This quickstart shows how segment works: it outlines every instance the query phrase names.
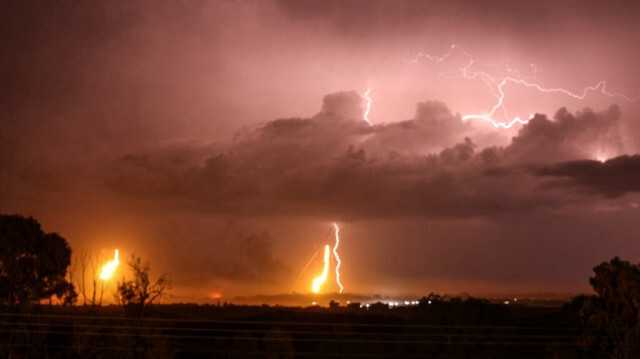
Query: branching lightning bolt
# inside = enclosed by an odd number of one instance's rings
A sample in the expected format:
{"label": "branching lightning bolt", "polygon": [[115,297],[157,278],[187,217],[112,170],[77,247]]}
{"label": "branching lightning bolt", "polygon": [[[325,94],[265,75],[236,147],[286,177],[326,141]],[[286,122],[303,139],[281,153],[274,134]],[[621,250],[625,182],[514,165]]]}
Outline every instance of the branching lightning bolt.
{"label": "branching lightning bolt", "polygon": [[335,245],[333,249],[333,253],[335,258],[336,258],[337,263],[335,268],[336,276],[336,281],[338,285],[340,288],[339,292],[342,293],[344,288],[340,281],[340,275],[339,270],[341,263],[341,261],[337,251],[340,241],[339,233],[339,229],[338,225],[334,221],[333,225],[335,230]]}
{"label": "branching lightning bolt", "polygon": [[371,91],[371,87],[369,87],[365,93],[364,92],[363,96],[366,100],[365,109],[363,116],[364,121],[368,123],[370,125],[372,125],[368,117],[371,109],[372,100],[370,96],[369,95]]}
{"label": "branching lightning bolt", "polygon": [[[325,245],[324,249],[324,253],[323,264],[324,262],[323,272],[312,280],[312,286],[311,288],[313,293],[319,293],[322,286],[326,281],[328,275],[328,271],[331,253],[329,245]],[[340,288],[338,293],[343,293],[344,287],[340,280],[340,271],[341,261],[340,257],[338,253],[338,249],[340,242],[339,230],[339,226],[334,221],[333,225],[335,238],[335,244],[333,248],[333,254],[336,260],[335,272],[336,274],[336,283]]]}
{"label": "branching lightning bolt", "polygon": [[[463,120],[479,119],[487,121],[497,128],[511,128],[515,123],[526,124],[534,115],[530,115],[528,119],[524,120],[519,117],[510,117],[507,109],[504,104],[505,94],[504,88],[507,84],[511,83],[534,89],[543,93],[559,93],[575,99],[582,100],[586,98],[589,92],[598,92],[605,96],[619,98],[629,102],[637,102],[640,98],[640,94],[634,97],[632,97],[619,93],[609,92],[606,88],[606,81],[600,81],[596,85],[585,87],[581,93],[575,93],[563,88],[547,88],[526,78],[521,77],[519,71],[507,68],[508,72],[517,74],[517,77],[508,76],[501,79],[497,79],[484,71],[470,71],[470,68],[476,63],[488,66],[495,66],[507,63],[510,60],[506,60],[496,63],[485,63],[477,60],[463,48],[457,45],[451,45],[449,51],[440,57],[422,53],[418,53],[413,59],[407,60],[407,62],[418,64],[423,57],[432,62],[440,63],[445,61],[451,57],[455,50],[459,50],[469,61],[459,70],[463,78],[471,80],[479,79],[486,84],[497,101],[488,114],[470,114],[462,116]],[[499,110],[507,121],[503,122],[495,120],[494,117]],[[535,75],[539,70],[535,64],[530,64]]]}

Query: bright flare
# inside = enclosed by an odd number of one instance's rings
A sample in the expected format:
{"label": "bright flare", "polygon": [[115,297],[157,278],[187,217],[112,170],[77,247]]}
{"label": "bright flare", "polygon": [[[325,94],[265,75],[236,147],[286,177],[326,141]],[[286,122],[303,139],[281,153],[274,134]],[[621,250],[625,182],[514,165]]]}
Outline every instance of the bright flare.
{"label": "bright flare", "polygon": [[344,288],[340,281],[340,275],[339,270],[341,263],[341,261],[337,251],[340,242],[339,233],[339,229],[338,225],[334,222],[333,224],[335,231],[335,245],[333,249],[333,253],[335,257],[337,262],[335,270],[336,274],[336,281],[338,285],[340,288],[339,292],[342,293]]}
{"label": "bright flare", "polygon": [[314,293],[318,293],[323,283],[326,281],[328,273],[330,254],[330,249],[329,245],[325,245],[325,250],[323,262],[324,262],[324,267],[323,271],[321,275],[313,279],[312,284],[312,290]]}
{"label": "bright flare", "polygon": [[115,256],[113,260],[106,263],[102,268],[101,274],[100,275],[100,279],[105,280],[107,280],[112,277],[119,263],[118,250],[119,249],[115,249]]}

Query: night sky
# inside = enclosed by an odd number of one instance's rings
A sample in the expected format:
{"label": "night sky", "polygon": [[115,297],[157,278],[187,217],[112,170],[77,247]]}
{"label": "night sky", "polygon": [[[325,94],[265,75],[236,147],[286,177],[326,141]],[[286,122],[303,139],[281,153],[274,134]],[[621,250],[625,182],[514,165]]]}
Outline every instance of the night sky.
{"label": "night sky", "polygon": [[[0,16],[0,213],[34,216],[46,231],[56,231],[66,238],[75,252],[109,257],[117,247],[123,259],[134,253],[150,260],[153,273],[167,273],[173,281],[172,300],[203,302],[243,295],[309,292],[311,279],[322,270],[322,247],[334,244],[333,221],[340,226],[341,279],[348,293],[392,295],[466,292],[479,295],[491,293],[588,292],[592,267],[617,255],[634,263],[640,261],[640,6],[634,1],[387,1],[341,0],[319,1],[236,1],[117,1],[1,2]],[[323,292],[338,290],[331,276]]]}

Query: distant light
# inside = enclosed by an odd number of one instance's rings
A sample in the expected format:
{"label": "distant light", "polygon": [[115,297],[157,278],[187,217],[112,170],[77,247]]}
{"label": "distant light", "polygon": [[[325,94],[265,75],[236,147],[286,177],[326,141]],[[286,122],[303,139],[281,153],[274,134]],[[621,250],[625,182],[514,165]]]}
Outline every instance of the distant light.
{"label": "distant light", "polygon": [[505,301],[504,302],[505,305],[509,305],[511,303],[507,300]]}
{"label": "distant light", "polygon": [[428,302],[429,305],[433,303],[432,302],[430,299]]}
{"label": "distant light", "polygon": [[410,305],[410,302],[409,301],[405,301],[404,304],[406,305]]}
{"label": "distant light", "polygon": [[312,304],[312,306],[316,306],[317,304],[317,302],[313,301]]}

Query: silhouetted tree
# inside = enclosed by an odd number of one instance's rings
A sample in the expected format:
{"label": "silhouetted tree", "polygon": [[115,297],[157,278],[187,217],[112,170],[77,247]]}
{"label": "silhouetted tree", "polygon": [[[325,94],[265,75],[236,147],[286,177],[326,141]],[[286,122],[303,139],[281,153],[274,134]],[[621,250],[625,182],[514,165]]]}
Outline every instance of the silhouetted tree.
{"label": "silhouetted tree", "polygon": [[149,276],[150,265],[148,261],[143,262],[140,257],[132,256],[129,261],[128,265],[134,276],[132,280],[128,280],[124,279],[118,283],[116,298],[121,305],[124,306],[128,314],[138,316],[142,315],[147,307],[163,296],[170,287],[170,282],[165,275],[160,276],[156,281],[152,283]]}
{"label": "silhouetted tree", "polygon": [[614,358],[640,358],[640,323],[638,316],[640,312],[640,267],[616,257],[610,261],[602,263],[594,268],[595,276],[590,278],[590,283],[598,296],[580,296],[573,301],[580,304],[580,316],[590,329],[594,330],[598,335],[590,335],[584,342],[591,351]]}
{"label": "silhouetted tree", "polygon": [[49,299],[54,295],[59,299],[64,298],[64,303],[73,302],[77,297],[73,285],[66,280],[66,272],[70,262],[71,250],[66,240],[56,233],[44,233],[36,220],[18,215],[0,215],[0,303],[5,303],[11,306],[38,302],[44,299]]}

